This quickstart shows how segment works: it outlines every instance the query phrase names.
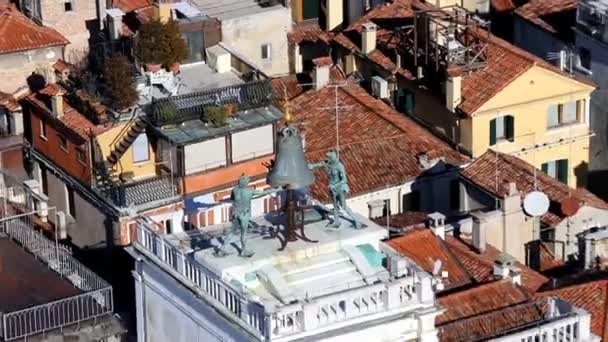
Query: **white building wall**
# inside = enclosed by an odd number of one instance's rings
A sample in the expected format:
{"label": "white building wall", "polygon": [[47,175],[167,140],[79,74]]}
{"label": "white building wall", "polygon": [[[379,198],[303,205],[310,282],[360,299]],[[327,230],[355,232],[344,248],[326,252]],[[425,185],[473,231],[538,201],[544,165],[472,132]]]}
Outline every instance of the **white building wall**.
{"label": "white building wall", "polygon": [[56,211],[62,211],[66,214],[67,232],[73,243],[80,248],[93,247],[98,247],[105,244],[106,238],[105,215],[80,196],[77,191],[74,191],[74,206],[76,218],[70,217],[68,207],[67,189],[66,184],[57,177],[47,170],[49,207],[56,207],[55,211],[51,210],[49,213],[49,221],[55,223],[56,219],[55,215]]}
{"label": "white building wall", "polygon": [[46,68],[51,69],[51,65],[57,61],[57,59],[63,58],[63,47],[51,47],[40,49],[4,54],[0,57],[0,90],[11,93],[22,87],[27,86],[27,78],[31,73],[36,71],[41,68]]}
{"label": "white building wall", "polygon": [[[584,231],[593,227],[600,227],[608,225],[608,210],[598,209],[586,206],[583,206],[575,215],[562,221],[555,229],[555,240],[563,242],[565,246],[564,255],[564,259],[567,259],[571,255],[578,253],[578,240],[576,235]],[[561,245],[556,245],[555,250],[556,256],[561,256]]]}
{"label": "white building wall", "polygon": [[185,146],[184,151],[185,170],[186,174],[190,174],[226,165],[226,154],[225,137],[223,137]]}
{"label": "white building wall", "polygon": [[138,342],[210,342],[251,341],[251,336],[247,334],[228,322],[209,306],[205,305],[187,289],[154,265],[144,262],[137,262],[135,276]]}
{"label": "white building wall", "polygon": [[[247,58],[268,75],[273,76],[285,74],[289,73],[288,50],[287,34],[291,29],[291,15],[289,9],[278,5],[274,10],[222,20],[222,42],[231,50]],[[264,44],[271,44],[271,58],[263,61],[261,51]]]}
{"label": "white building wall", "polygon": [[232,161],[236,163],[237,162],[250,159],[269,154],[273,152],[273,130],[272,125],[267,125],[265,126],[236,133],[232,135]]}

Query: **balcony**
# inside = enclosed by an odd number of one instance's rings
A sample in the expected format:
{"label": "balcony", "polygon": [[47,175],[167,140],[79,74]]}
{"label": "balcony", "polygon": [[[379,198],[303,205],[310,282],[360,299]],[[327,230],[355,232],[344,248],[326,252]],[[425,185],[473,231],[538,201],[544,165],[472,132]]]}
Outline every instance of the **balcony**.
{"label": "balcony", "polygon": [[[26,340],[40,334],[45,334],[58,329],[67,329],[68,327],[104,317],[111,317],[113,310],[113,292],[111,286],[72,257],[69,250],[57,245],[32,228],[30,221],[32,217],[24,215],[14,218],[5,218],[0,221],[0,242],[2,246],[3,263],[10,263],[19,280],[30,283],[33,287],[7,287],[3,291],[11,291],[12,295],[4,296],[0,303],[0,341]],[[37,281],[45,283],[31,283]]]}
{"label": "balcony", "polygon": [[105,191],[106,195],[111,199],[114,204],[120,207],[139,206],[147,204],[154,204],[163,201],[170,201],[180,196],[174,181],[171,175],[161,175],[133,181],[125,183],[119,183]]}

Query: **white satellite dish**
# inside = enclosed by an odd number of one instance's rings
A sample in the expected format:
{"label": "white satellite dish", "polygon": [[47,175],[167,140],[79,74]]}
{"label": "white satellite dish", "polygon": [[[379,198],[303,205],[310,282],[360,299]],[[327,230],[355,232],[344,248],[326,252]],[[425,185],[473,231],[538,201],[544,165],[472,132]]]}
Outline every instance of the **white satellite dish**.
{"label": "white satellite dish", "polygon": [[441,270],[442,265],[442,261],[438,259],[434,262],[433,270],[432,274],[436,276],[437,275],[438,275],[440,270]]}
{"label": "white satellite dish", "polygon": [[543,215],[548,211],[550,203],[549,199],[545,193],[538,191],[533,191],[526,195],[523,202],[523,207],[525,212],[529,215],[534,217]]}

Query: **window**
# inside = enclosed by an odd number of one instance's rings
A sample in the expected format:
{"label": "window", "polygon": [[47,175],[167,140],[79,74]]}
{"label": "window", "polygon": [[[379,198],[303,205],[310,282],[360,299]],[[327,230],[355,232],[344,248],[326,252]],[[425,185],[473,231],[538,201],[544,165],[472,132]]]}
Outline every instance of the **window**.
{"label": "window", "polygon": [[403,200],[402,206],[403,208],[403,212],[410,211],[420,211],[420,193],[417,191],[413,191],[409,193],[404,195],[403,196],[402,200]]}
{"label": "window", "polygon": [[453,210],[460,210],[460,183],[457,179],[450,181],[450,208]]}
{"label": "window", "polygon": [[78,161],[82,163],[82,164],[86,164],[86,149],[82,148],[78,148],[77,151],[77,155]]}
{"label": "window", "polygon": [[542,171],[552,177],[557,179],[561,182],[567,184],[568,180],[568,159],[557,160],[548,162],[547,163],[543,163],[541,167]]}
{"label": "window", "polygon": [[550,128],[558,127],[564,125],[575,123],[580,121],[583,115],[585,103],[583,99],[579,101],[573,101],[562,104],[558,104],[549,106],[547,110],[547,127]]}
{"label": "window", "polygon": [[149,160],[149,152],[148,139],[146,134],[142,131],[132,144],[133,160],[134,164],[135,163],[147,161]]}
{"label": "window", "polygon": [[173,231],[172,226],[172,219],[168,219],[163,222],[163,224],[165,229],[165,233],[168,234],[172,234]]}
{"label": "window", "polygon": [[588,70],[591,70],[591,54],[590,50],[581,47],[579,50],[579,58],[580,66]]}
{"label": "window", "polygon": [[68,142],[66,138],[60,135],[59,136],[59,144],[60,148],[67,152],[68,150]]}
{"label": "window", "polygon": [[504,115],[491,120],[490,123],[490,146],[494,145],[498,142],[503,141],[514,141],[514,120],[513,116],[509,115]]}
{"label": "window", "polygon": [[68,1],[64,2],[64,10],[65,12],[69,12],[73,11],[73,5],[71,1]]}
{"label": "window", "polygon": [[261,46],[261,54],[262,60],[270,60],[271,58],[271,45],[269,44],[265,44]]}
{"label": "window", "polygon": [[48,196],[48,184],[47,171],[45,167],[41,167],[41,176],[42,190],[44,194]]}
{"label": "window", "polygon": [[67,188],[68,209],[68,213],[74,218],[76,218],[75,201],[74,197],[74,193],[73,189]]}
{"label": "window", "polygon": [[46,126],[45,122],[41,119],[40,122],[40,137],[46,140],[47,133]]}

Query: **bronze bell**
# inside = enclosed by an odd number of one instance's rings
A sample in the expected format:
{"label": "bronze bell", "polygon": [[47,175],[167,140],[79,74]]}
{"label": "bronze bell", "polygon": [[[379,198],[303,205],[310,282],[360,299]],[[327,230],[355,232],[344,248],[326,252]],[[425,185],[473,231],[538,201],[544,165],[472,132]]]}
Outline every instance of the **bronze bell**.
{"label": "bronze bell", "polygon": [[278,136],[278,150],[271,170],[267,178],[267,183],[274,188],[280,188],[287,187],[290,189],[301,189],[311,185],[314,181],[314,174],[309,168],[304,155],[302,141],[297,129],[291,126],[286,126],[279,131]]}

